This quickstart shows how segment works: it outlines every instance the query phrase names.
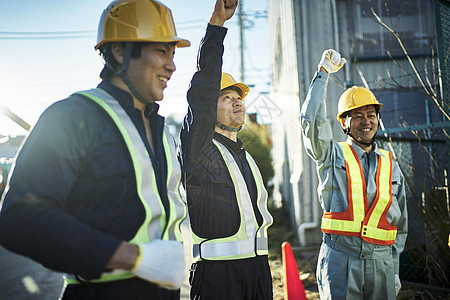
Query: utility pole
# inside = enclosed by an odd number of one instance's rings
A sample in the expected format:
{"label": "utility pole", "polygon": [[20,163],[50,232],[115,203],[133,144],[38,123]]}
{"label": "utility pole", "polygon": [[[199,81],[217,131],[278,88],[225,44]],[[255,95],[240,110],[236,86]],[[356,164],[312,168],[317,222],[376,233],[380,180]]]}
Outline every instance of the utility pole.
{"label": "utility pole", "polygon": [[239,0],[238,11],[239,20],[240,36],[240,60],[241,64],[240,66],[241,76],[240,80],[241,82],[245,82],[245,74],[244,55],[244,49],[245,43],[244,38],[244,34],[243,17],[244,19],[243,12],[243,0]]}

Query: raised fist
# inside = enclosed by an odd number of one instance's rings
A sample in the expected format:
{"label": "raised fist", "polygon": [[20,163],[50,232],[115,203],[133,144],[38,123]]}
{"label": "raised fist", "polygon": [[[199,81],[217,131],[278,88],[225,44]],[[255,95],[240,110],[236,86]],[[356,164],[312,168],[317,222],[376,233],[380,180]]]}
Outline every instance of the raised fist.
{"label": "raised fist", "polygon": [[333,49],[328,49],[323,52],[321,60],[318,65],[318,70],[322,67],[329,73],[333,73],[338,71],[338,70],[342,68],[346,61],[346,59],[341,57],[341,56],[338,52]]}

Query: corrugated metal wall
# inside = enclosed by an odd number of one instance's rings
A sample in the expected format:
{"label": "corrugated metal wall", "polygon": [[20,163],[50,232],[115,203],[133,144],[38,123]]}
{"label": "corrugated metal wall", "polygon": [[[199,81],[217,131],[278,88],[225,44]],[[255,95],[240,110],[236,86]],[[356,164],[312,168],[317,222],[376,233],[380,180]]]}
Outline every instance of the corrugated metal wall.
{"label": "corrugated metal wall", "polygon": [[[321,235],[319,226],[321,211],[317,206],[315,166],[304,151],[301,139],[299,120],[300,110],[323,50],[333,48],[339,51],[347,60],[344,70],[332,75],[328,86],[327,113],[336,140],[346,140],[335,118],[338,98],[345,88],[352,85],[368,86],[383,104],[382,115],[383,122],[387,129],[419,124],[423,125],[446,121],[434,100],[427,96],[423,86],[431,93],[436,93],[435,100],[439,102],[440,89],[437,68],[434,0],[316,0],[269,0],[269,24],[272,49],[272,99],[283,109],[283,114],[273,122],[273,155],[275,166],[275,194],[280,202],[291,211],[291,219],[298,234],[301,246],[319,246]],[[448,230],[448,192],[445,174],[449,153],[444,128],[391,133],[392,142],[380,135],[378,141],[381,146],[394,152],[408,182],[407,193],[410,218],[410,229],[406,249],[402,256],[402,279],[431,284],[448,284],[448,272],[442,263],[446,246],[442,237]],[[449,1],[438,1],[445,4],[437,10],[441,15],[444,52],[448,51]],[[400,38],[413,63],[408,60],[396,37],[375,20],[374,11],[385,24],[393,28]],[[444,77],[445,85],[449,82],[448,77]],[[442,266],[444,271],[439,273]]]}

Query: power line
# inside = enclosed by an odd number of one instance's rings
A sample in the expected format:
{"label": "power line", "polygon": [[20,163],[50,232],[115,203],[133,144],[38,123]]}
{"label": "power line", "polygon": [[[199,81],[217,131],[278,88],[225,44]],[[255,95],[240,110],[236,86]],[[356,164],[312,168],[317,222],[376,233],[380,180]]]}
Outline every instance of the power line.
{"label": "power line", "polygon": [[[81,30],[77,31],[16,31],[0,31],[0,39],[56,39],[65,38],[69,39],[72,38],[87,37],[91,37],[96,36],[98,30]],[[194,20],[189,20],[178,22],[177,23],[179,26],[176,28],[179,30],[189,29],[197,26],[193,24],[204,24],[206,21],[206,19],[196,19]]]}
{"label": "power line", "polygon": [[71,31],[49,32],[10,32],[0,31],[0,39],[52,39],[71,38],[90,37],[96,35],[96,31],[90,30],[88,31]]}

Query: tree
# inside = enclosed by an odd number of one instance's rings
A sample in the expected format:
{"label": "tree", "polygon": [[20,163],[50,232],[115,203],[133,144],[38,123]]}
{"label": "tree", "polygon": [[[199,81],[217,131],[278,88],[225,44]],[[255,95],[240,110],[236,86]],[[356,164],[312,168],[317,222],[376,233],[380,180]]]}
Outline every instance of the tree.
{"label": "tree", "polygon": [[[409,265],[414,264],[427,270],[428,282],[423,283],[449,288],[449,259],[447,242],[449,235],[448,227],[450,223],[448,207],[449,196],[446,169],[443,176],[434,171],[439,169],[439,156],[432,151],[433,142],[429,134],[420,134],[420,131],[413,126],[409,128],[415,138],[403,141],[398,138],[397,153],[394,149],[393,139],[385,133],[387,144],[405,176],[405,181],[411,197],[408,202],[408,208],[410,219],[410,233],[415,234],[417,230],[411,230],[418,220],[411,216],[419,216],[423,223],[424,228],[419,230],[423,232],[424,240],[408,238],[407,244],[411,250],[406,252],[404,258],[408,261]],[[392,34],[396,39],[412,70],[412,75],[403,68],[391,54],[387,52],[391,59],[404,75],[410,78],[413,83],[413,87],[400,84],[387,70],[389,80],[382,80],[387,86],[396,88],[398,90],[412,90],[418,87],[421,94],[426,95],[442,113],[444,121],[448,121],[450,117],[448,110],[449,101],[438,92],[442,77],[437,67],[434,48],[431,49],[432,57],[431,63],[433,68],[431,74],[426,70],[427,60],[425,64],[425,76],[421,75],[413,59],[406,48],[399,33],[395,29],[386,3],[386,14],[389,22],[384,22],[372,7],[370,16],[374,21]],[[415,153],[421,152],[423,161],[429,161],[430,168],[422,168],[416,165],[411,161],[411,157],[402,152],[402,144],[410,142],[420,145],[414,148]],[[443,127],[443,136],[448,140],[448,127]],[[450,48],[440,53],[447,58],[450,52]],[[362,73],[358,68],[361,78],[366,86],[368,85]],[[408,273],[415,276],[413,268],[409,267]],[[423,280],[425,276],[419,273],[418,279]],[[381,120],[380,125],[386,133],[384,126]],[[411,277],[408,281],[415,280]]]}
{"label": "tree", "polygon": [[259,136],[255,132],[245,126],[238,134],[238,138],[243,141],[243,147],[252,156],[260,170],[263,180],[265,186],[268,191],[270,191],[270,187],[268,185],[269,181],[273,178],[274,174],[274,170],[272,164],[271,150],[268,146],[264,144]]}

